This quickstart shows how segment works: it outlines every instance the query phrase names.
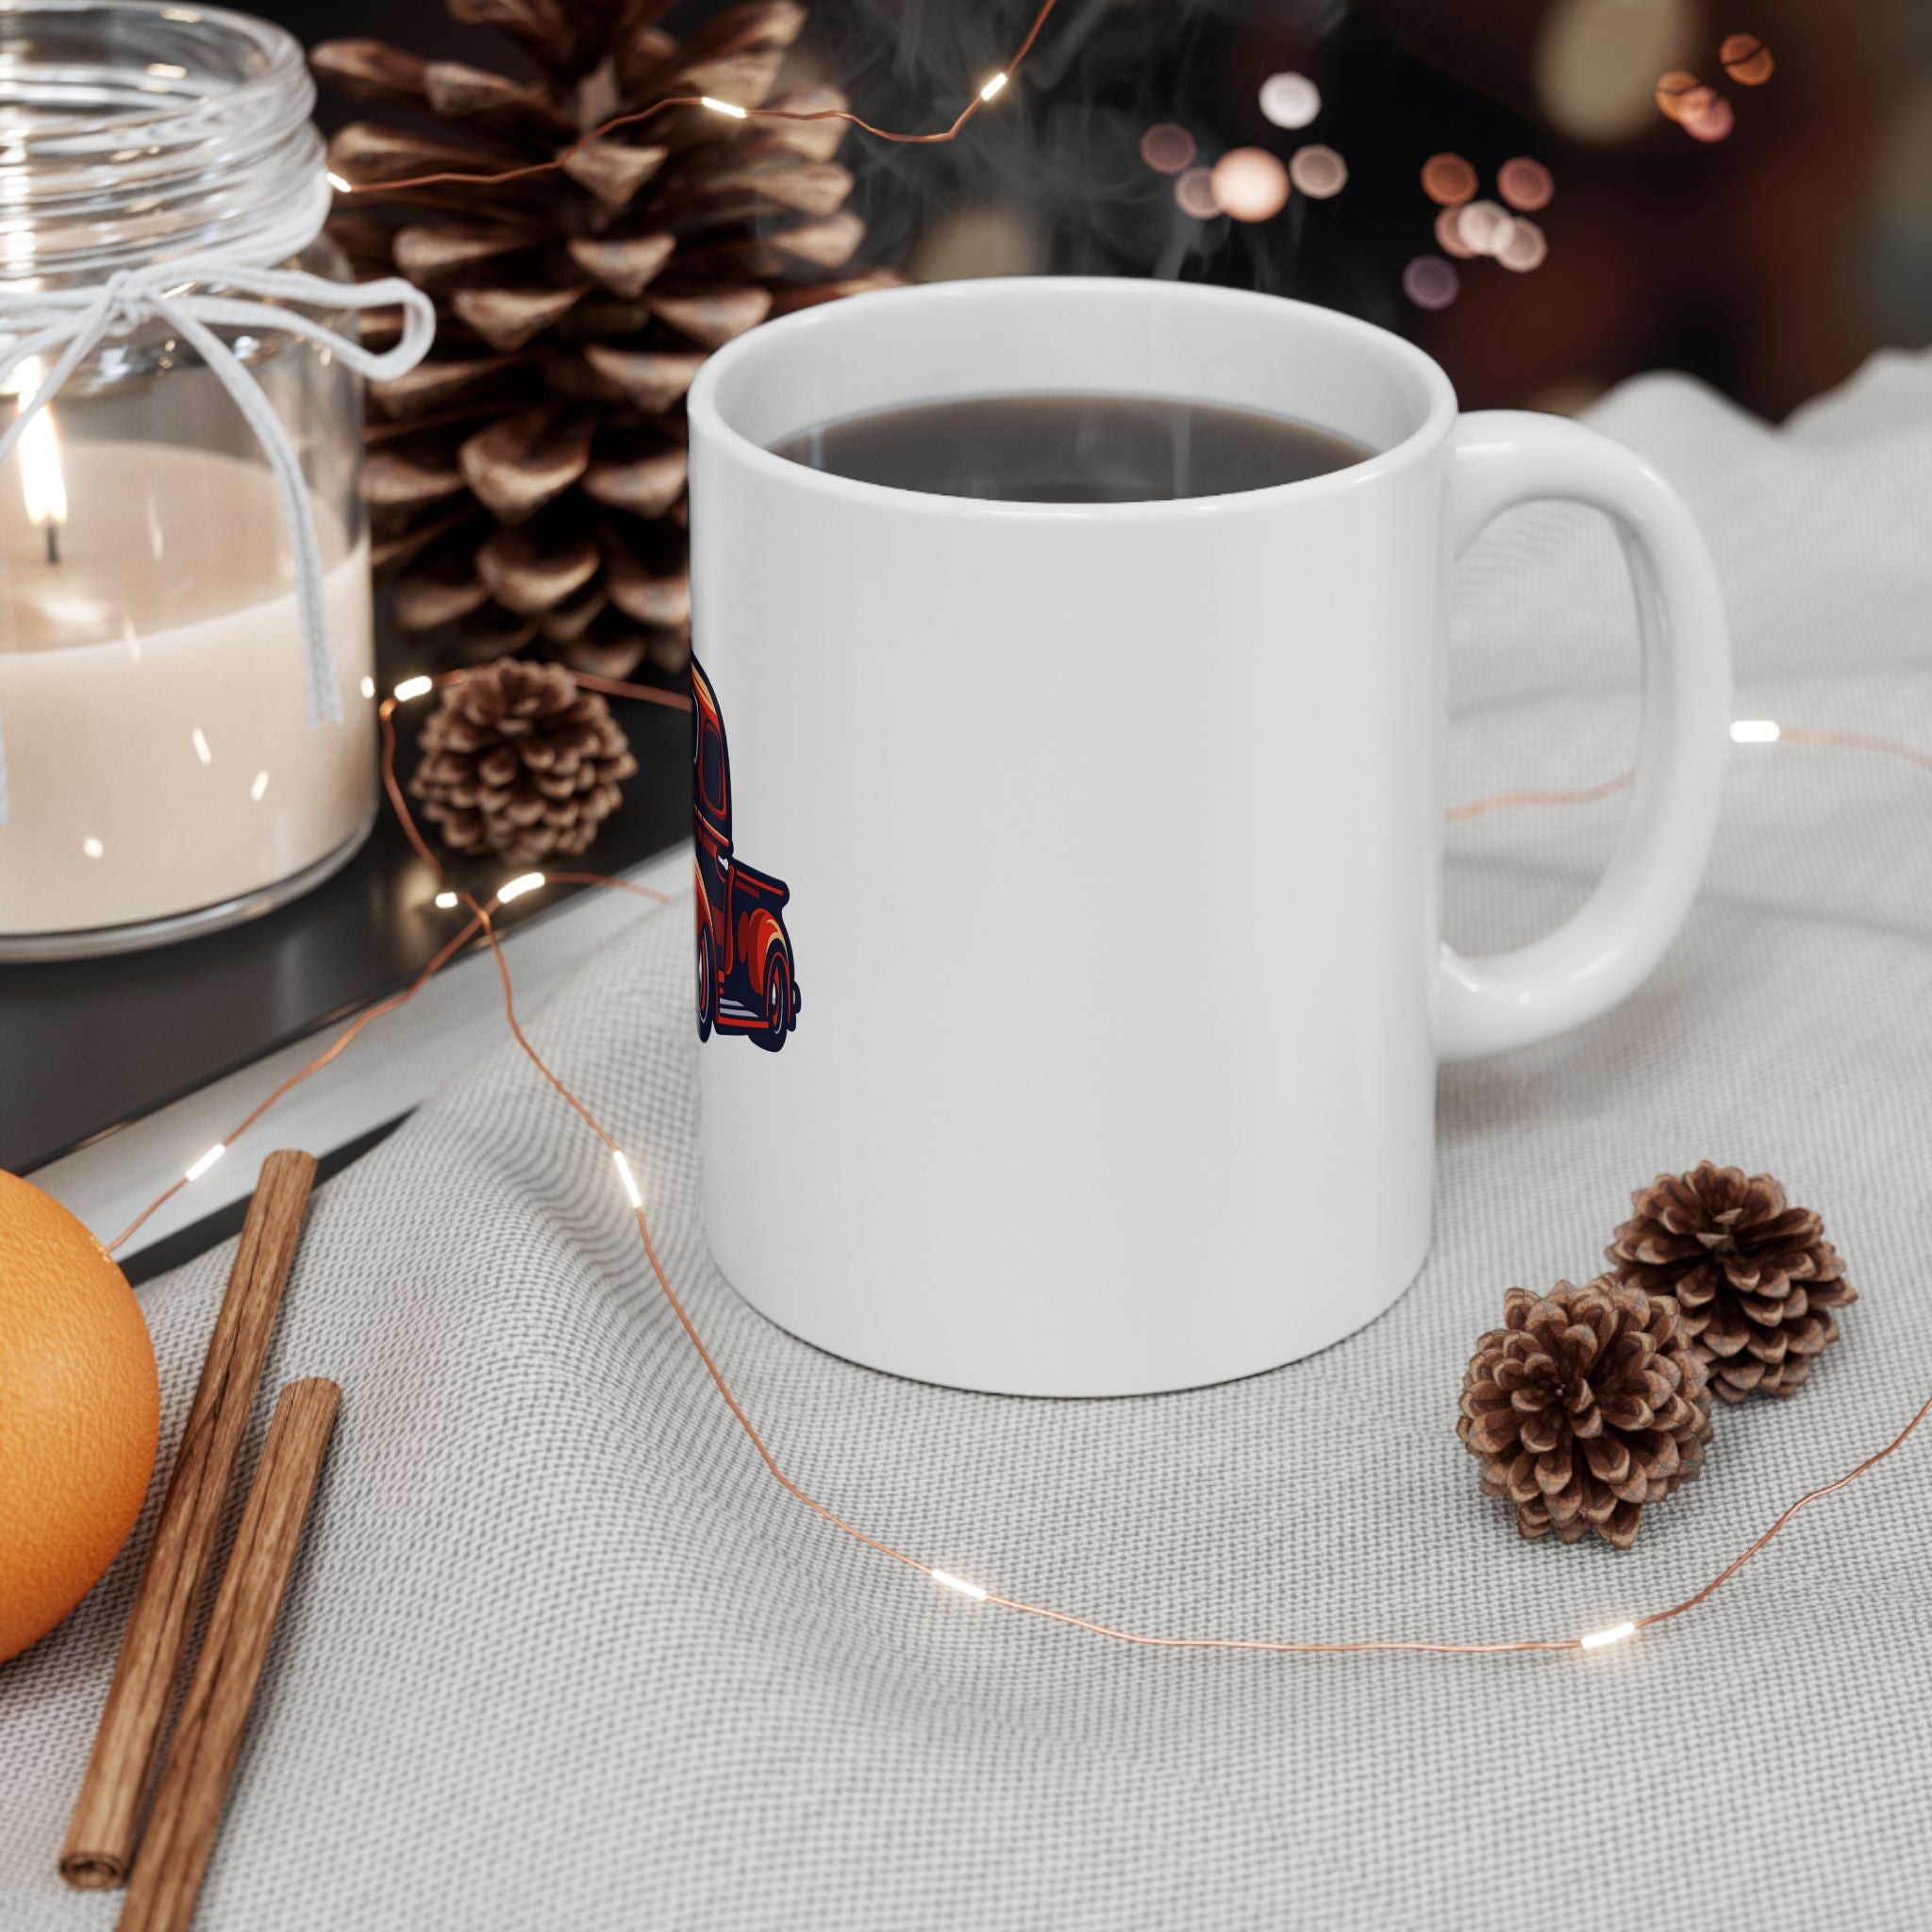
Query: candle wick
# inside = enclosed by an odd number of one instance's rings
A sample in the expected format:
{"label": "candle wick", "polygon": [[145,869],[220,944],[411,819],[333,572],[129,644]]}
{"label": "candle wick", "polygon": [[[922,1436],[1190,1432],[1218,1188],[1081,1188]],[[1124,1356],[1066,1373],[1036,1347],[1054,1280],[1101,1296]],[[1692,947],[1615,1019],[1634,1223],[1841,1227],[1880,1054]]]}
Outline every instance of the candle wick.
{"label": "candle wick", "polygon": [[60,561],[58,522],[50,518],[44,526],[46,560],[50,566],[58,566]]}

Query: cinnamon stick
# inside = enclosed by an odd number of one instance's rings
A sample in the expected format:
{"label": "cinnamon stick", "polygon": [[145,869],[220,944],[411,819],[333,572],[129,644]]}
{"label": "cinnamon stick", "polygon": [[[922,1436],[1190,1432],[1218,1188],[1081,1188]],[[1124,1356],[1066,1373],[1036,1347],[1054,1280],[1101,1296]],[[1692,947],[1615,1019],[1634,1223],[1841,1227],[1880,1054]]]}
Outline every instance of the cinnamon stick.
{"label": "cinnamon stick", "polygon": [[185,1703],[178,1718],[119,1923],[121,1932],[186,1932],[193,1914],[254,1700],[339,1409],[341,1391],[333,1381],[308,1378],[282,1389]]}
{"label": "cinnamon stick", "polygon": [[61,1876],[79,1889],[108,1889],[125,1884],[138,1836],[140,1813],[188,1636],[198,1604],[311,1190],[317,1163],[306,1153],[280,1150],[263,1163],[142,1577],[60,1858]]}

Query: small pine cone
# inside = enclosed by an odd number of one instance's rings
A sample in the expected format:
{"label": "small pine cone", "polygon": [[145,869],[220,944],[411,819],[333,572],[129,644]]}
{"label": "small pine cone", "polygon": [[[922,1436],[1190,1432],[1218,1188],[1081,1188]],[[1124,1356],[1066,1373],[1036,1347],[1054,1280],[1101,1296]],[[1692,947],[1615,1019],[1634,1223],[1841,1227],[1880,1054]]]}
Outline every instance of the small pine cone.
{"label": "small pine cone", "polygon": [[1678,1301],[1685,1329],[1712,1375],[1715,1394],[1734,1405],[1754,1391],[1788,1398],[1807,1382],[1811,1358],[1839,1337],[1832,1311],[1857,1299],[1816,1212],[1789,1207],[1782,1185],[1769,1174],[1751,1175],[1707,1162],[1682,1176],[1663,1175],[1633,1195],[1634,1215],[1618,1231],[1607,1254],[1618,1279]]}
{"label": "small pine cone", "polygon": [[1554,1529],[1561,1542],[1574,1542],[1591,1530],[1620,1550],[1631,1546],[1644,1508],[1699,1475],[1710,1429],[1707,1374],[1689,1341],[1674,1303],[1601,1276],[1581,1289],[1562,1280],[1542,1298],[1515,1287],[1505,1297],[1505,1326],[1483,1336],[1466,1372],[1457,1432],[1482,1463],[1484,1489],[1515,1504],[1520,1532],[1533,1541]]}
{"label": "small pine cone", "polygon": [[472,671],[443,690],[441,706],[421,730],[421,760],[408,787],[456,853],[490,852],[516,863],[584,853],[602,821],[621,803],[620,782],[638,771],[625,735],[602,696],[581,691],[564,668],[506,660]]}

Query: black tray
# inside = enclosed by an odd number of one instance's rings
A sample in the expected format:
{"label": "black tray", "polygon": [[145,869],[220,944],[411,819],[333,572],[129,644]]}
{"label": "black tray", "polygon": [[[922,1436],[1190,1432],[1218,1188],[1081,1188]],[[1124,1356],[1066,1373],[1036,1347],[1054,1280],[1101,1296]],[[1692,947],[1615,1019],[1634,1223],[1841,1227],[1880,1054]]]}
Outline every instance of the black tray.
{"label": "black tray", "polygon": [[[24,1174],[406,986],[448,934],[450,914],[425,915],[435,882],[408,846],[386,802],[366,846],[342,871],[301,899],[243,925],[170,946],[96,960],[0,966],[0,1169]],[[690,724],[667,707],[614,701],[641,768],[589,855],[568,866],[621,874],[690,837]],[[499,929],[508,933],[555,910],[581,889],[558,887],[514,901],[500,915]],[[497,861],[453,868],[453,874],[481,897],[517,869]],[[419,703],[398,713],[412,724],[429,709]]]}

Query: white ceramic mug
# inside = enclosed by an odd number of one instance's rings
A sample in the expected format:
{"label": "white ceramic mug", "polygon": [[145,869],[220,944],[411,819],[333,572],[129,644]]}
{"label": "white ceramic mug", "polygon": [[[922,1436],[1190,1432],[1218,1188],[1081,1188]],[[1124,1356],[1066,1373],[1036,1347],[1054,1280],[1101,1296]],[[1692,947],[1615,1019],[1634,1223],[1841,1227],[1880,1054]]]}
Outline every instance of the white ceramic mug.
{"label": "white ceramic mug", "polygon": [[[977,1390],[1067,1396],[1173,1390],[1265,1371],[1338,1341],[1383,1311],[1417,1273],[1429,1241],[1437,1064],[1540,1041],[1613,1007],[1657,963],[1692,901],[1716,824],[1730,714],[1726,631],[1712,566],[1685,506],[1650,465],[1568,420],[1511,412],[1460,416],[1447,376],[1416,347],[1361,322],[1274,297],[1176,284],[1055,278],[972,281],[858,296],[754,329],[708,360],[690,393],[704,1225],[720,1268],[753,1307],[809,1342],[881,1370]],[[1463,958],[1440,941],[1448,579],[1454,557],[1502,509],[1532,498],[1569,498],[1608,512],[1624,538],[1643,627],[1643,727],[1624,832],[1592,899],[1551,936],[1498,958]],[[1369,459],[1314,479],[1224,497],[1095,506],[1015,504],[916,493],[823,475],[770,450],[802,429],[857,413],[972,394],[1080,391],[1184,397],[1307,420],[1368,445]]]}

